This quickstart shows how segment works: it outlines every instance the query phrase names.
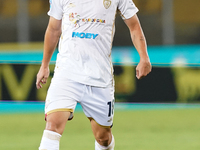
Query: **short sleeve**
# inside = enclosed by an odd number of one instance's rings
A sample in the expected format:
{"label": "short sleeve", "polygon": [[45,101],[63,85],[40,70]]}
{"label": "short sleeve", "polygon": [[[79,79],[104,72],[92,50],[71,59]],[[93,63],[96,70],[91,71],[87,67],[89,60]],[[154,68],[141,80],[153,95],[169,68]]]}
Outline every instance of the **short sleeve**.
{"label": "short sleeve", "polygon": [[61,20],[63,15],[63,11],[62,0],[49,0],[50,6],[50,10],[48,11],[48,15],[53,17],[58,20]]}
{"label": "short sleeve", "polygon": [[138,9],[135,5],[132,0],[119,0],[118,7],[119,12],[120,12],[123,19],[128,19],[135,15],[138,11]]}

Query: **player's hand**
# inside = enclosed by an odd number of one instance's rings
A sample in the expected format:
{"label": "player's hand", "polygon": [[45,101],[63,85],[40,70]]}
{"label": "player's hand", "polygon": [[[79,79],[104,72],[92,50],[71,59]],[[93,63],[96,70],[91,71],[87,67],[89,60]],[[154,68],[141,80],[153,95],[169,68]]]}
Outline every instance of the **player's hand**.
{"label": "player's hand", "polygon": [[36,85],[37,89],[38,89],[42,88],[42,84],[45,84],[46,83],[49,76],[50,70],[49,72],[49,67],[45,67],[41,66],[39,71],[37,75]]}
{"label": "player's hand", "polygon": [[140,79],[144,77],[148,75],[146,74],[149,74],[151,71],[152,67],[150,62],[149,59],[144,59],[146,60],[141,60],[137,66],[136,69],[136,76],[139,80]]}

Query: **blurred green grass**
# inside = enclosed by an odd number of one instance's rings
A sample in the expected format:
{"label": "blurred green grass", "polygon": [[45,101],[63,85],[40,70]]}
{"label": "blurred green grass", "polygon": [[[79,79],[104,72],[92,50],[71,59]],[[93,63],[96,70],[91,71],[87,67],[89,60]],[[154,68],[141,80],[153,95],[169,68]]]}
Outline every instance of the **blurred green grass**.
{"label": "blurred green grass", "polygon": [[[174,109],[142,110],[138,110],[116,111],[114,119],[113,133],[115,137],[116,145],[115,150],[200,150],[200,111],[199,107],[194,109]],[[0,114],[0,150],[37,150],[39,146],[43,131],[45,126],[44,115],[40,113],[25,113],[21,114]],[[90,150],[94,149],[94,140],[89,121],[82,112],[76,112],[73,120],[67,123],[65,131],[61,139],[61,143],[60,148],[62,150],[68,149],[73,150]]]}

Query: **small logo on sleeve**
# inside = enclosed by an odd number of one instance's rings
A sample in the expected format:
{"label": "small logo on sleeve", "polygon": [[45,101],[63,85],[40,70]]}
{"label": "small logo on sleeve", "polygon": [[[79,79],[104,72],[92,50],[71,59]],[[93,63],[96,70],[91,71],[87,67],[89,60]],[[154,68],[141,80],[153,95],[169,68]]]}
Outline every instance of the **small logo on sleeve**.
{"label": "small logo on sleeve", "polygon": [[50,5],[50,9],[52,5],[52,0],[49,0]]}

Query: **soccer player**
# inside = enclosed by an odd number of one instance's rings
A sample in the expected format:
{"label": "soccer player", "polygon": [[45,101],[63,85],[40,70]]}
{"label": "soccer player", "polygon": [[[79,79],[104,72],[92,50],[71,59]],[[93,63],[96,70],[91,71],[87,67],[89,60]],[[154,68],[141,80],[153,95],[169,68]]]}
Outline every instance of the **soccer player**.
{"label": "soccer player", "polygon": [[132,41],[140,56],[140,61],[136,68],[136,77],[140,79],[148,74],[151,70],[151,65],[147,51],[147,47],[145,38],[137,16],[138,9],[132,1],[133,0],[50,0],[50,9],[48,13],[50,17],[48,25],[46,30],[44,42],[44,51],[42,63],[39,71],[37,75],[36,88],[42,88],[42,84],[45,84],[49,75],[49,64],[50,60],[59,40],[59,51],[57,58],[54,74],[47,94],[45,106],[46,123],[46,127],[44,131],[40,145],[39,150],[59,150],[59,141],[66,125],[67,121],[72,119],[77,102],[81,104],[84,112],[90,121],[95,140],[95,150],[114,150],[114,136],[112,135],[111,128],[113,123],[114,91],[113,69],[111,55],[112,43],[115,30],[115,19],[117,11],[119,11],[130,31]]}

